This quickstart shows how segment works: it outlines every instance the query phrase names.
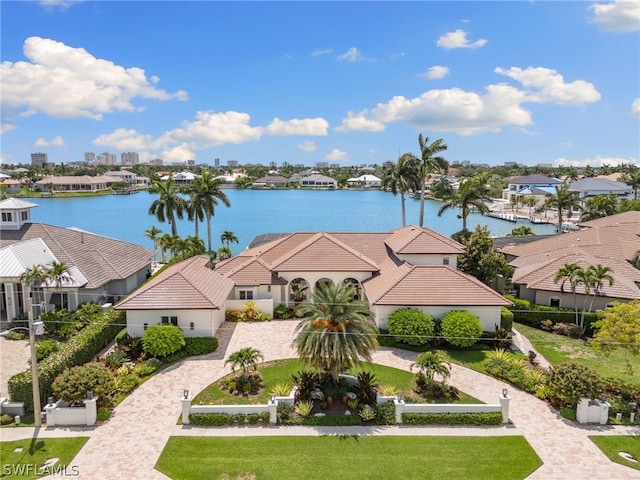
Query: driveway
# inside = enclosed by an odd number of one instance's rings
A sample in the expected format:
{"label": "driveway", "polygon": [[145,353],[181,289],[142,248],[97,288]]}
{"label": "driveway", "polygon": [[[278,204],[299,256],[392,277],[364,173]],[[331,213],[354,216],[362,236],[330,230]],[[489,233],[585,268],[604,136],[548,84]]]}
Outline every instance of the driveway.
{"label": "driveway", "polygon": [[0,337],[0,397],[8,397],[8,380],[14,375],[30,368],[28,361],[30,357],[30,346],[28,340],[9,340],[4,337]]}
{"label": "driveway", "polygon": [[[181,409],[179,400],[185,387],[194,394],[230,371],[223,363],[229,353],[248,346],[260,349],[266,361],[294,357],[291,341],[296,320],[258,323],[224,323],[219,332],[220,348],[211,354],[185,360],[158,374],[138,388],[116,408],[110,420],[92,431],[90,439],[74,460],[80,474],[77,478],[94,480],[123,479],[167,479],[154,466],[168,438],[173,435],[315,435],[337,433],[371,433],[367,428],[323,428],[285,427],[233,429],[198,428],[176,425]],[[639,475],[637,471],[612,463],[586,436],[600,434],[640,434],[639,428],[599,427],[578,427],[562,419],[543,402],[530,395],[512,388],[499,381],[454,364],[450,383],[484,402],[494,403],[504,387],[508,388],[511,401],[510,417],[513,425],[492,428],[418,427],[377,427],[374,434],[453,435],[524,435],[545,464],[528,478],[532,480],[560,479],[564,480],[594,478],[612,480],[637,480]],[[407,370],[416,357],[415,353],[382,347],[374,356],[373,362]],[[47,428],[41,434],[55,437],[59,429]],[[33,429],[24,429],[24,434],[29,436]],[[17,432],[22,429],[11,429],[8,433]]]}

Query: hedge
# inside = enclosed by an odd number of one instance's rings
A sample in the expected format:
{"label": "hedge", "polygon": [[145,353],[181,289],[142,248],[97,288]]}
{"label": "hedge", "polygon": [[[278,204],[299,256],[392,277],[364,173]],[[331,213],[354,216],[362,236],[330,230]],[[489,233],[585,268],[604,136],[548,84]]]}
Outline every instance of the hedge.
{"label": "hedge", "polygon": [[[52,395],[51,386],[56,377],[69,368],[87,363],[113,340],[123,327],[125,323],[125,313],[113,310],[103,313],[97,314],[92,322],[88,324],[58,350],[42,361],[38,365],[39,382],[41,399],[46,398]],[[24,402],[26,411],[33,411],[33,402],[31,368],[10,378],[8,383],[9,395],[13,401]]]}
{"label": "hedge", "polygon": [[[575,323],[576,315],[574,309],[561,307],[553,307],[545,305],[535,304],[529,301],[509,295],[504,296],[515,304],[510,308],[514,316],[512,321],[540,329],[542,320],[551,320],[553,324],[560,323]],[[584,316],[584,325],[586,333],[590,335],[593,333],[592,323],[598,321],[598,315],[594,312],[586,312]],[[581,319],[582,313],[579,309],[578,314]]]}
{"label": "hedge", "polygon": [[190,414],[189,417],[190,423],[194,425],[215,426],[220,426],[249,423],[250,424],[255,424],[259,422],[269,423],[269,412],[263,412],[261,413],[239,414],[211,413],[212,414]]}
{"label": "hedge", "polygon": [[507,308],[503,306],[501,308],[501,322],[500,327],[506,331],[511,333],[512,329],[514,318],[514,313]]}
{"label": "hedge", "polygon": [[185,337],[185,346],[182,348],[190,355],[201,355],[210,353],[215,351],[218,347],[218,339],[214,337]]}
{"label": "hedge", "polygon": [[426,425],[430,424],[439,425],[498,425],[502,423],[502,412],[495,412],[493,413],[402,413],[402,419],[403,423],[409,425]]}

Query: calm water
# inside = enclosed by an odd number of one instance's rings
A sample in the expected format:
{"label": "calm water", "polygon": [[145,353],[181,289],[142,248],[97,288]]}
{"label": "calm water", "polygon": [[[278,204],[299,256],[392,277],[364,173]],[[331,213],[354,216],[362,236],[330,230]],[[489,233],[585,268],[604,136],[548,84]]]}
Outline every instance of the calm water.
{"label": "calm water", "polygon": [[[387,231],[401,227],[401,208],[400,197],[382,191],[322,190],[233,190],[225,190],[232,207],[219,206],[212,221],[212,241],[215,249],[220,246],[220,234],[226,230],[233,231],[240,240],[239,244],[231,246],[235,254],[246,247],[255,236],[266,233],[288,233],[296,231]],[[148,210],[156,195],[141,192],[133,195],[113,195],[93,197],[40,199],[25,199],[40,206],[32,210],[32,221],[67,227],[75,227],[91,232],[146,246],[152,250],[152,244],[144,235],[145,230],[155,226],[167,233],[171,232],[168,224],[159,222],[154,216],[148,214]],[[425,201],[425,225],[447,236],[461,229],[462,223],[455,210],[446,212],[441,218],[436,215],[441,203],[433,201]],[[468,228],[473,229],[478,224],[487,225],[493,236],[503,236],[508,233],[517,225],[529,225],[537,233],[553,233],[553,225],[533,225],[526,221],[513,223],[472,213],[468,219]],[[407,198],[407,224],[418,224],[419,201]],[[178,233],[183,237],[194,234],[194,225],[186,219],[178,222]],[[200,237],[206,241],[206,224],[202,223],[200,227]]]}

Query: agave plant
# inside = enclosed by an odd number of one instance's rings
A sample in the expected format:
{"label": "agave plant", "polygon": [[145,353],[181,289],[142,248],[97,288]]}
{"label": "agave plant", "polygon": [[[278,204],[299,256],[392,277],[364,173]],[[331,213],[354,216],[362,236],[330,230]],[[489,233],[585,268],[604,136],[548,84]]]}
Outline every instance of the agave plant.
{"label": "agave plant", "polygon": [[287,396],[291,393],[292,387],[289,383],[280,382],[275,384],[272,388],[270,392],[271,395],[276,396]]}
{"label": "agave plant", "polygon": [[487,352],[486,357],[487,360],[495,360],[509,362],[513,357],[512,353],[504,349],[495,349]]}
{"label": "agave plant", "polygon": [[380,386],[379,387],[379,394],[382,396],[395,396],[398,394],[398,390],[396,386],[394,385],[382,385]]}
{"label": "agave plant", "polygon": [[311,413],[314,406],[313,402],[311,401],[307,401],[304,400],[297,402],[294,408],[295,412],[299,415],[303,417],[308,417]]}
{"label": "agave plant", "polygon": [[370,406],[366,405],[359,413],[359,414],[363,421],[370,421],[375,419],[376,415],[376,413],[374,409]]}

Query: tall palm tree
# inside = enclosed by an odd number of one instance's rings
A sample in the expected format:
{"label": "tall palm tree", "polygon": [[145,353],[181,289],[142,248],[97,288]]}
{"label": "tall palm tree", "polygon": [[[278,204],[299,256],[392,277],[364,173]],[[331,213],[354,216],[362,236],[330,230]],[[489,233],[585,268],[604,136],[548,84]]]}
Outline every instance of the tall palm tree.
{"label": "tall palm tree", "polygon": [[612,215],[617,213],[617,196],[609,194],[610,195],[599,195],[589,199],[579,208],[582,212],[580,218],[581,223]]}
{"label": "tall palm tree", "polygon": [[33,292],[37,286],[38,288],[45,282],[49,275],[48,269],[40,264],[36,264],[24,271],[20,278],[20,281],[23,285],[24,290],[28,297],[32,296],[32,292]]}
{"label": "tall palm tree", "polygon": [[154,261],[156,258],[157,251],[158,243],[157,245],[158,239],[158,235],[163,231],[158,228],[154,226],[151,227],[144,232],[144,236],[149,239],[153,242],[154,252]]}
{"label": "tall palm tree", "polygon": [[189,220],[194,222],[195,233],[195,237],[199,237],[199,222],[203,221],[205,217],[205,212],[204,207],[203,200],[202,196],[198,195],[195,184],[196,186],[198,179],[197,177],[192,184],[192,189],[189,195],[189,199],[186,204],[186,209]]}
{"label": "tall palm tree", "polygon": [[230,249],[230,244],[233,243],[239,244],[239,240],[237,236],[231,231],[225,231],[221,234],[220,238],[222,243],[223,242],[224,243],[226,247]]}
{"label": "tall palm tree", "polygon": [[306,303],[299,306],[297,312],[305,316],[295,328],[296,335],[293,342],[301,359],[306,360],[309,365],[330,373],[336,383],[340,373],[357,365],[363,360],[370,361],[372,352],[378,348],[377,328],[366,318],[373,315],[364,301],[353,301],[356,292],[353,285],[341,282],[336,285],[332,282],[320,283],[312,295],[312,303]]}
{"label": "tall palm tree", "polygon": [[52,281],[58,291],[60,298],[60,308],[65,308],[63,299],[62,290],[62,286],[65,284],[70,284],[73,280],[70,274],[68,265],[64,262],[53,261],[50,268],[48,270],[46,280],[48,281]]}
{"label": "tall palm tree", "polygon": [[395,164],[390,162],[386,163],[383,169],[382,187],[386,190],[390,190],[395,197],[399,193],[401,198],[402,218],[402,226],[406,226],[406,217],[405,194],[409,192],[414,192],[420,188],[419,171],[418,159],[410,153],[405,153],[399,157]]}
{"label": "tall palm tree", "polygon": [[635,171],[629,172],[622,176],[620,180],[630,186],[634,191],[634,200],[638,200],[638,192],[640,188],[640,169],[636,169]]}
{"label": "tall palm tree", "polygon": [[420,168],[420,202],[419,225],[421,228],[424,224],[424,207],[426,183],[428,177],[430,173],[438,173],[442,174],[447,172],[448,168],[448,163],[446,159],[435,155],[441,152],[447,150],[448,146],[444,142],[442,138],[436,140],[429,145],[429,137],[423,137],[421,133],[418,138],[421,155],[420,160],[421,161]]}
{"label": "tall palm tree", "polygon": [[160,248],[161,252],[161,263],[166,263],[166,254],[168,250],[171,250],[172,243],[173,241],[173,237],[167,233],[161,236],[157,239],[157,243]]}
{"label": "tall palm tree", "polygon": [[415,367],[418,371],[418,374],[424,376],[427,380],[429,385],[434,384],[435,375],[438,374],[442,379],[442,383],[444,384],[450,375],[451,364],[445,360],[440,351],[428,351],[419,355],[414,363],[412,363],[410,367],[412,371]]}
{"label": "tall palm tree", "polygon": [[570,218],[574,209],[579,209],[579,204],[578,193],[569,190],[570,186],[565,184],[559,187],[555,185],[555,195],[548,194],[545,205],[549,207],[555,207],[558,211],[558,233],[562,233],[563,215],[564,210],[568,212],[568,218]]}
{"label": "tall palm tree", "polygon": [[177,230],[176,217],[182,220],[186,205],[186,201],[180,196],[179,191],[174,182],[173,178],[170,174],[166,181],[154,180],[149,190],[151,193],[158,193],[159,197],[151,203],[148,214],[155,215],[159,222],[168,222],[171,226],[171,235],[177,235]]}
{"label": "tall palm tree", "polygon": [[[594,297],[601,293],[601,289],[604,287],[605,281],[606,281],[610,287],[614,284],[614,279],[612,275],[613,271],[611,267],[605,266],[601,264],[595,264],[597,265],[592,265],[588,268],[592,271],[592,284],[594,291]],[[593,306],[593,298],[590,305]]]}
{"label": "tall palm tree", "polygon": [[462,181],[459,187],[438,211],[438,216],[442,216],[445,211],[456,207],[460,208],[460,213],[457,217],[462,219],[463,225],[462,231],[467,231],[467,218],[471,212],[472,208],[474,208],[483,215],[489,213],[490,209],[484,202],[485,200],[489,201],[491,198],[485,182],[486,179],[483,175]]}
{"label": "tall palm tree", "polygon": [[207,223],[207,246],[208,252],[212,250],[211,219],[215,214],[215,207],[220,202],[229,208],[231,204],[228,198],[221,188],[223,181],[214,178],[210,171],[206,170],[194,182],[193,189],[195,193],[199,198],[198,202],[202,205]]}
{"label": "tall palm tree", "polygon": [[579,276],[578,272],[583,269],[576,263],[565,263],[558,271],[554,277],[554,285],[561,281],[561,290],[564,294],[564,287],[566,282],[568,281],[572,291],[575,313],[575,320],[576,326],[579,322],[578,317],[578,310],[576,298],[576,288],[579,280]]}

